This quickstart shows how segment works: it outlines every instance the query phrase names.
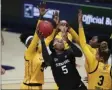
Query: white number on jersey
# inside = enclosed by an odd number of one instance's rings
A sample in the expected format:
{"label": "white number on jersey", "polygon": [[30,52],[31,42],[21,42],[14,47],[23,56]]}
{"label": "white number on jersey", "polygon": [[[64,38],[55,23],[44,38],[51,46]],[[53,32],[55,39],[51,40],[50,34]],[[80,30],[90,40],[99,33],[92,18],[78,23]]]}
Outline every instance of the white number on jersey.
{"label": "white number on jersey", "polygon": [[65,65],[61,67],[64,74],[67,74],[68,72],[68,68],[67,70],[66,65]]}

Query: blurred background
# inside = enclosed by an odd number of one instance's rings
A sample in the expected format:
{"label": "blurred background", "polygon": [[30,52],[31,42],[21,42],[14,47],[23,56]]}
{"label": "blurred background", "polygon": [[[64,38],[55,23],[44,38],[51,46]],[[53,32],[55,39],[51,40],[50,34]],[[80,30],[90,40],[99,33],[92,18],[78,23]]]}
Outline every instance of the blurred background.
{"label": "blurred background", "polygon": [[[24,74],[24,53],[25,47],[20,41],[19,37],[21,33],[27,32],[34,33],[36,25],[39,15],[39,11],[38,6],[41,1],[42,0],[1,0],[1,28],[3,36],[4,42],[4,43],[2,47],[2,65],[5,65],[14,67],[16,69],[7,71],[6,72],[3,76],[2,74],[2,89],[19,89],[20,87],[20,83],[22,82]],[[96,35],[100,36],[104,38],[109,37],[112,32],[112,0],[44,0],[47,2],[46,5],[46,9],[48,9],[48,11],[45,15],[44,18],[52,18],[53,13],[55,10],[59,11],[60,15],[60,19],[62,20],[64,19],[68,21],[71,27],[72,26],[76,31],[77,33],[78,29],[78,25],[77,14],[79,9],[82,9],[83,13],[83,23],[86,34],[88,38],[86,39],[88,39],[93,36]],[[45,82],[47,82],[47,85],[46,83],[45,88],[52,88],[51,85],[52,87],[51,83],[54,83],[51,73],[50,69],[48,69],[45,74]],[[79,69],[80,73],[83,78],[86,74],[84,68],[85,67],[83,67]],[[79,60],[78,63],[82,65],[84,64],[83,62]]]}
{"label": "blurred background", "polygon": [[[100,35],[105,34],[110,34],[108,33],[112,32],[112,0],[46,0],[47,3],[46,8],[47,9],[49,9],[49,11],[45,17],[47,18],[51,18],[54,11],[54,10],[58,10],[60,13],[60,19],[64,19],[68,21],[71,26],[77,31],[78,26],[77,21],[77,15],[78,9],[82,9],[84,15],[83,16],[83,20],[85,29],[87,32],[91,32],[89,34],[96,34]],[[22,32],[30,31],[34,31],[35,30],[35,26],[39,15],[38,6],[41,0],[6,0],[2,0],[2,4],[1,6],[2,10],[1,14],[2,20],[1,25],[3,29],[5,27],[10,28],[9,31],[17,32],[21,33]]]}

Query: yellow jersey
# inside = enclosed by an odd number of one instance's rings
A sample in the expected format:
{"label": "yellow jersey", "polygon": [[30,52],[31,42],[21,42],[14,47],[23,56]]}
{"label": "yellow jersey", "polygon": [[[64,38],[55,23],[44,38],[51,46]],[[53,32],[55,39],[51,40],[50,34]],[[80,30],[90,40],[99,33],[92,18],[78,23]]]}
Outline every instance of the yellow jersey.
{"label": "yellow jersey", "polygon": [[[35,33],[33,39],[31,42],[31,43],[25,52],[24,59],[25,57],[25,72],[24,81],[23,82],[27,84],[32,83],[36,83],[43,84],[44,82],[44,75],[42,66],[43,60],[42,54],[41,51],[42,53],[41,43],[39,43],[39,38],[36,32]],[[45,43],[47,47],[53,38],[56,30],[53,30],[52,34],[45,39]]]}
{"label": "yellow jersey", "polygon": [[89,89],[102,90],[107,89],[111,89],[111,85],[112,85],[111,81],[111,77],[110,73],[111,69],[111,66],[107,64],[108,65],[102,64],[104,63],[99,62],[98,66],[96,67],[95,71],[92,72],[88,74],[89,76],[88,80],[89,79],[88,83],[88,87]]}
{"label": "yellow jersey", "polygon": [[88,89],[103,90],[107,89],[111,89],[111,84],[112,86],[111,81],[111,77],[110,73],[111,71],[111,67],[110,65],[99,62],[98,61],[96,58],[96,55],[93,54],[88,47],[86,43],[86,40],[83,28],[80,28],[79,31],[79,39],[80,45],[84,54],[86,55],[84,56],[88,59],[86,59],[88,66],[88,71],[89,75],[88,82]]}

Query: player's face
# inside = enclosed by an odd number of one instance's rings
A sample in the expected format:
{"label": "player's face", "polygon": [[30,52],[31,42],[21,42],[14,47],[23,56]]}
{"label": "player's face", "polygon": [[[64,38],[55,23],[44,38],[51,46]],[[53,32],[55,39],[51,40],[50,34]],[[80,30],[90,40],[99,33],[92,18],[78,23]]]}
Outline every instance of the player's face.
{"label": "player's face", "polygon": [[57,39],[57,37],[54,41],[53,45],[56,50],[63,50],[64,48],[64,41],[61,39]]}
{"label": "player's face", "polygon": [[93,46],[92,47],[96,46],[96,45],[98,42],[98,38],[99,37],[96,36],[92,37],[93,38],[89,41],[89,45]]}

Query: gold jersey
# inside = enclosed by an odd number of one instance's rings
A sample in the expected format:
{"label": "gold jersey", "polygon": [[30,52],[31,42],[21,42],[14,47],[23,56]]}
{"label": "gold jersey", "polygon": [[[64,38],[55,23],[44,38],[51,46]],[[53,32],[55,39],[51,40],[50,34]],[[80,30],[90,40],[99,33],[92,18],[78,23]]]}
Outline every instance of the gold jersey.
{"label": "gold jersey", "polygon": [[112,89],[111,86],[112,85],[111,80],[112,80],[111,77],[111,72],[110,74],[111,70],[111,65],[105,64],[101,62],[98,61],[95,54],[91,52],[91,51],[86,43],[86,40],[83,28],[80,28],[79,31],[79,39],[80,45],[84,54],[86,58],[86,62],[88,62],[85,64],[88,64],[88,68],[87,72],[89,73],[88,76],[89,74],[88,78],[89,76],[88,81],[88,89],[103,90],[108,89]]}
{"label": "gold jersey", "polygon": [[111,89],[111,85],[112,85],[110,72],[111,70],[111,66],[107,64],[108,65],[102,64],[104,63],[99,62],[98,67],[96,67],[96,70],[91,73],[87,74],[89,75],[88,83],[88,87],[89,89],[102,90],[107,89]]}
{"label": "gold jersey", "polygon": [[[24,81],[23,82],[27,84],[32,83],[36,83],[43,84],[44,82],[44,75],[42,65],[43,61],[42,52],[41,43],[38,42],[40,41],[38,36],[36,32],[35,33],[33,39],[31,42],[31,43],[25,52],[25,56],[24,54],[25,60],[25,72]],[[53,38],[56,30],[53,30],[52,34],[45,39],[45,43],[47,47]]]}

